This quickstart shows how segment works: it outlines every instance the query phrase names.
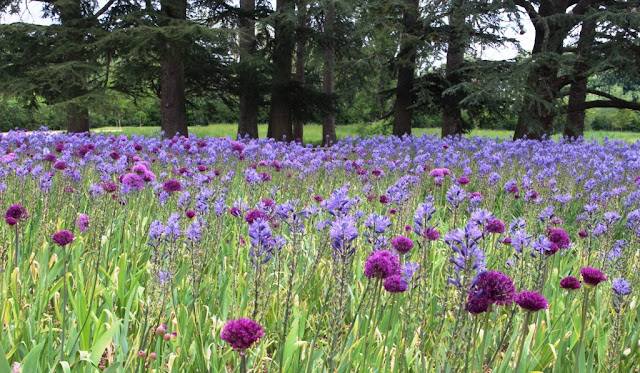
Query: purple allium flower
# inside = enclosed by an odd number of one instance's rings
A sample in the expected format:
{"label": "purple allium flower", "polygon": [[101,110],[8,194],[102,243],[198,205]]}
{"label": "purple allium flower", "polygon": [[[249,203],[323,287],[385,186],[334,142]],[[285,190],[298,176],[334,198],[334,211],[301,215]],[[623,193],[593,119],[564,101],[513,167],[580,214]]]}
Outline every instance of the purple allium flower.
{"label": "purple allium flower", "polygon": [[475,295],[470,294],[466,303],[465,307],[468,312],[472,314],[478,314],[483,313],[488,311],[491,305],[491,301],[487,298],[483,296]]}
{"label": "purple allium flower", "polygon": [[401,293],[407,291],[408,285],[400,275],[393,275],[386,278],[383,284],[385,290],[391,293]]}
{"label": "purple allium flower", "polygon": [[431,170],[429,175],[434,178],[439,177],[443,177],[444,175],[444,173],[442,169],[436,168],[432,170]]}
{"label": "purple allium flower", "polygon": [[68,168],[68,164],[63,161],[58,161],[54,164],[53,168],[59,170],[63,170],[67,168]]}
{"label": "purple allium flower", "polygon": [[165,192],[170,193],[181,191],[182,191],[182,186],[180,182],[178,180],[174,179],[169,179],[164,182],[162,187]]}
{"label": "purple allium flower", "polygon": [[505,233],[506,228],[504,222],[498,219],[492,219],[486,224],[485,229],[487,232],[492,233],[502,234]]}
{"label": "purple allium flower", "polygon": [[391,276],[400,274],[401,269],[398,257],[387,250],[381,250],[372,252],[365,262],[365,266],[364,275],[368,278],[375,278],[384,279]]}
{"label": "purple allium flower", "polygon": [[503,273],[498,271],[487,271],[477,276],[471,288],[470,297],[484,297],[488,299],[490,303],[494,303],[498,305],[509,305],[513,302],[513,298],[516,294],[516,290],[511,279]]}
{"label": "purple allium flower", "polygon": [[583,280],[587,285],[594,286],[598,285],[601,282],[606,281],[606,278],[603,272],[595,268],[591,267],[583,267],[580,271]]}
{"label": "purple allium flower", "polygon": [[578,236],[584,238],[588,236],[587,232],[583,230],[582,230],[578,232]]}
{"label": "purple allium flower", "polygon": [[530,291],[526,290],[519,293],[515,296],[515,302],[524,310],[532,312],[536,312],[548,308],[548,302],[546,298],[535,291]]}
{"label": "purple allium flower", "polygon": [[433,241],[434,241],[440,238],[439,232],[436,229],[430,228],[425,232],[425,236],[428,240]]}
{"label": "purple allium flower", "polygon": [[53,237],[53,241],[58,245],[62,247],[63,247],[71,243],[74,239],[74,235],[70,232],[66,230],[62,230],[55,233],[54,233]]}
{"label": "purple allium flower", "polygon": [[116,192],[118,188],[116,184],[112,182],[108,181],[109,182],[102,183],[100,186],[105,192],[110,193]]}
{"label": "purple allium flower", "polygon": [[262,326],[252,320],[244,318],[239,318],[241,319],[229,321],[224,327],[221,333],[221,339],[229,343],[233,348],[242,352],[244,350],[251,347],[253,344],[264,336],[264,332]]}
{"label": "purple allium flower", "polygon": [[57,159],[56,155],[52,153],[47,153],[43,158],[43,160],[47,162],[54,163],[58,160]]}
{"label": "purple allium flower", "polygon": [[398,237],[392,240],[392,245],[394,249],[400,253],[405,254],[409,252],[414,246],[414,245],[413,241],[409,238],[404,236],[398,236]]}
{"label": "purple allium flower", "polygon": [[80,232],[84,232],[88,230],[90,227],[89,216],[85,214],[79,214],[79,215],[76,220],[75,223],[78,228]]}
{"label": "purple allium flower", "polygon": [[564,278],[560,281],[560,285],[563,289],[570,290],[576,290],[581,288],[581,284],[579,280],[577,278],[570,276]]}
{"label": "purple allium flower", "polygon": [[503,244],[507,245],[511,245],[512,241],[510,237],[506,237],[500,241]]}
{"label": "purple allium flower", "polygon": [[187,218],[191,219],[196,216],[196,212],[192,210],[187,210],[185,214]]}
{"label": "purple allium flower", "polygon": [[11,205],[6,211],[5,214],[5,218],[11,218],[15,219],[16,223],[22,220],[26,220],[29,216],[26,210],[22,205],[18,204],[13,204],[15,205]]}
{"label": "purple allium flower", "polygon": [[612,288],[614,292],[618,295],[627,295],[631,294],[631,283],[627,280],[623,278],[617,278],[612,281]]}
{"label": "purple allium flower", "polygon": [[127,186],[131,188],[140,190],[144,188],[144,180],[138,175],[134,173],[127,173],[129,174],[125,174],[122,178],[122,183]]}
{"label": "purple allium flower", "polygon": [[265,219],[266,215],[260,211],[258,210],[249,210],[245,215],[245,220],[248,224],[252,224],[256,219]]}
{"label": "purple allium flower", "polygon": [[6,224],[10,226],[13,226],[17,224],[17,220],[15,218],[11,217],[6,217],[5,220]]}
{"label": "purple allium flower", "polygon": [[466,177],[464,176],[457,179],[456,182],[461,185],[465,185],[469,183],[471,181]]}
{"label": "purple allium flower", "polygon": [[561,229],[548,228],[548,234],[549,240],[557,245],[561,249],[565,249],[569,247],[570,243],[569,236],[567,232]]}
{"label": "purple allium flower", "polygon": [[385,204],[390,202],[390,200],[388,196],[384,194],[379,197],[379,201],[380,203]]}

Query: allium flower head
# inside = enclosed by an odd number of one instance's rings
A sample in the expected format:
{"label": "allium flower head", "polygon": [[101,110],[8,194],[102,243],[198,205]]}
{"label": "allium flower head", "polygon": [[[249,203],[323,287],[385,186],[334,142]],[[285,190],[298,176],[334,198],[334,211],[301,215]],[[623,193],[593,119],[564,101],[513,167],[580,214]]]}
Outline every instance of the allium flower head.
{"label": "allium flower head", "polygon": [[487,298],[489,302],[499,305],[510,305],[513,301],[516,291],[515,287],[511,279],[503,273],[498,271],[487,271],[477,276],[471,289],[470,296],[479,296]]}
{"label": "allium flower head", "polygon": [[230,344],[235,349],[241,351],[251,347],[253,344],[264,336],[264,332],[262,326],[252,320],[244,318],[240,318],[240,319],[229,321],[224,327],[221,333],[221,339]]}
{"label": "allium flower head", "polygon": [[570,290],[576,290],[581,288],[581,284],[579,280],[577,278],[570,276],[564,278],[560,281],[560,285],[563,289]]}
{"label": "allium flower head", "polygon": [[28,218],[29,216],[26,210],[22,205],[18,204],[13,204],[15,205],[11,205],[6,211],[5,214],[5,218],[13,218],[17,222]]}
{"label": "allium flower head", "polygon": [[498,219],[492,219],[486,224],[485,229],[487,232],[492,233],[501,234],[505,233],[506,228],[504,222]]}
{"label": "allium flower head", "polygon": [[375,278],[384,279],[391,276],[400,274],[401,269],[398,257],[387,250],[381,250],[372,252],[365,262],[365,266],[364,275],[368,278]]}
{"label": "allium flower head", "polygon": [[535,291],[530,291],[526,290],[517,294],[514,300],[524,310],[532,312],[536,312],[548,308],[548,302],[546,298]]}
{"label": "allium flower head", "polygon": [[125,185],[129,186],[130,188],[137,189],[139,190],[144,188],[144,180],[138,174],[132,173],[127,173],[129,174],[125,174],[122,178],[122,183]]}
{"label": "allium flower head", "polygon": [[414,244],[412,240],[407,237],[403,236],[397,236],[399,237],[393,239],[392,241],[392,245],[394,249],[400,253],[405,254],[409,252],[414,246]]}
{"label": "allium flower head", "polygon": [[175,192],[182,191],[182,186],[180,182],[178,180],[174,179],[167,179],[163,184],[163,190],[167,192],[167,193],[171,193]]}
{"label": "allium flower head", "polygon": [[244,218],[247,223],[251,224],[257,219],[265,219],[266,215],[260,211],[258,210],[251,210],[246,213]]}
{"label": "allium flower head", "polygon": [[393,275],[386,278],[383,284],[385,290],[391,293],[401,293],[407,291],[408,285],[403,278],[399,275]]}
{"label": "allium flower head", "polygon": [[561,229],[548,228],[548,234],[549,240],[557,245],[559,249],[564,249],[568,248],[570,244],[570,240],[569,236],[567,232]]}
{"label": "allium flower head", "polygon": [[606,278],[603,272],[595,268],[591,267],[583,267],[580,271],[583,280],[587,285],[594,286],[598,285],[601,282],[606,281]]}
{"label": "allium flower head", "polygon": [[53,241],[58,245],[62,247],[63,247],[71,243],[74,239],[74,235],[70,232],[66,230],[62,230],[55,233],[54,233],[53,237]]}
{"label": "allium flower head", "polygon": [[491,305],[491,301],[486,297],[479,295],[474,295],[470,294],[466,303],[465,307],[468,312],[472,314],[478,314],[483,313],[488,311]]}

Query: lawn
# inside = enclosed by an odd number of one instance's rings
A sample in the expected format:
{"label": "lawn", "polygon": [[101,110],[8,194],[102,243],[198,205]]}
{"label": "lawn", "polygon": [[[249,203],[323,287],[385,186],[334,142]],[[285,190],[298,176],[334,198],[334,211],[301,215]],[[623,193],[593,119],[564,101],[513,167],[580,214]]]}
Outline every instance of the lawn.
{"label": "lawn", "polygon": [[[189,131],[199,137],[235,137],[237,132],[237,124],[223,123],[225,124],[214,124],[207,126],[198,126],[190,127]],[[604,138],[617,139],[630,143],[640,141],[640,133],[628,132],[600,131],[587,131],[585,138],[589,139],[593,138],[601,142]],[[148,136],[152,135],[160,131],[160,127],[104,127],[94,129],[93,133],[119,133],[127,135],[138,134]],[[318,125],[306,125],[304,129],[304,143],[320,144],[322,136],[322,127]],[[513,135],[513,131],[503,130],[482,130],[473,130],[470,135],[493,138],[508,138]],[[358,136],[362,131],[363,127],[356,125],[342,125],[336,127],[336,132],[339,139],[349,136]],[[424,133],[431,135],[439,134],[439,128],[413,128],[413,134],[419,136]],[[266,136],[267,130],[267,125],[262,123],[259,127],[260,138]],[[560,135],[555,135],[554,139],[558,139]]]}

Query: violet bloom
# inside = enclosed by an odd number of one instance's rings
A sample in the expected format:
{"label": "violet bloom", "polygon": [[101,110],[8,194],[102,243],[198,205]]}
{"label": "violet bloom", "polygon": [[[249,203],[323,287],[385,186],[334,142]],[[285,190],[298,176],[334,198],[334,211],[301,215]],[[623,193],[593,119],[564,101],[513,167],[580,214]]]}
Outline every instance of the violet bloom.
{"label": "violet bloom", "polygon": [[252,320],[245,318],[239,318],[241,319],[229,321],[224,327],[221,333],[221,339],[230,344],[235,350],[239,350],[241,352],[250,347],[256,342],[264,336],[264,332],[262,326]]}
{"label": "violet bloom", "polygon": [[546,298],[535,291],[530,291],[526,290],[517,294],[514,299],[517,304],[523,309],[530,312],[535,312],[539,311],[543,309],[548,309],[548,302]]}
{"label": "violet bloom", "polygon": [[498,219],[491,219],[485,226],[485,231],[492,233],[501,234],[505,233],[506,229],[504,222]]}
{"label": "violet bloom", "polygon": [[63,247],[69,244],[74,240],[75,236],[70,232],[66,230],[64,230],[54,233],[53,237],[53,241],[58,245],[62,247]]}
{"label": "violet bloom", "polygon": [[588,236],[587,232],[583,230],[582,230],[578,232],[578,236],[584,238]]}
{"label": "violet bloom", "polygon": [[144,188],[144,180],[138,174],[132,173],[127,173],[129,174],[125,174],[122,178],[122,183],[134,189],[140,190]]}
{"label": "violet bloom", "polygon": [[583,280],[587,285],[591,286],[595,286],[602,282],[607,280],[603,272],[595,268],[591,267],[583,267],[580,271]]}
{"label": "violet bloom", "polygon": [[75,222],[76,227],[80,230],[78,231],[83,232],[87,231],[90,227],[89,216],[85,214],[79,214]]}
{"label": "violet bloom", "polygon": [[385,279],[391,276],[400,274],[401,269],[398,257],[387,250],[380,250],[378,251],[374,251],[367,259],[365,263],[364,275],[368,278],[372,278]]}
{"label": "violet bloom", "polygon": [[479,296],[487,298],[492,304],[503,305],[510,305],[513,301],[516,291],[515,287],[511,279],[503,273],[498,271],[488,271],[478,275],[471,288],[470,296]]}
{"label": "violet bloom", "polygon": [[581,284],[579,280],[577,278],[570,276],[564,278],[560,281],[560,285],[563,289],[570,290],[576,290],[581,288]]}
{"label": "violet bloom", "polygon": [[175,192],[182,191],[182,186],[180,182],[178,180],[174,179],[167,179],[163,184],[163,190],[167,192],[167,193],[171,193]]}
{"label": "violet bloom", "polygon": [[406,291],[408,287],[407,282],[399,275],[393,275],[386,278],[383,284],[386,291],[392,293],[401,293]]}
{"label": "violet bloom", "polygon": [[488,311],[490,306],[491,306],[491,302],[488,298],[483,296],[475,295],[470,294],[466,303],[465,307],[468,312],[472,314],[478,314],[483,313]]}
{"label": "violet bloom", "polygon": [[405,254],[409,252],[414,246],[414,245],[413,241],[409,238],[404,236],[398,236],[398,237],[392,240],[392,245],[394,249],[400,253]]}
{"label": "violet bloom", "polygon": [[187,210],[185,214],[187,218],[191,219],[195,217],[196,216],[196,212],[192,210]]}
{"label": "violet bloom", "polygon": [[[26,210],[26,208],[19,204],[14,204],[9,207],[6,211],[4,215],[6,219],[12,218],[15,222],[14,225],[19,221],[27,219],[29,216]],[[7,223],[9,224],[8,220]]]}
{"label": "violet bloom", "polygon": [[569,247],[570,243],[569,236],[567,232],[561,229],[548,228],[548,234],[549,240],[557,245],[561,249],[565,249]]}
{"label": "violet bloom", "polygon": [[469,183],[470,182],[469,178],[463,176],[457,179],[456,182],[461,185],[465,185]]}
{"label": "violet bloom", "polygon": [[257,219],[266,219],[266,215],[260,211],[258,210],[249,210],[245,215],[245,221],[249,224],[253,224],[253,222]]}
{"label": "violet bloom", "polygon": [[631,294],[631,283],[627,280],[623,278],[617,278],[612,281],[612,290],[618,295],[627,295]]}

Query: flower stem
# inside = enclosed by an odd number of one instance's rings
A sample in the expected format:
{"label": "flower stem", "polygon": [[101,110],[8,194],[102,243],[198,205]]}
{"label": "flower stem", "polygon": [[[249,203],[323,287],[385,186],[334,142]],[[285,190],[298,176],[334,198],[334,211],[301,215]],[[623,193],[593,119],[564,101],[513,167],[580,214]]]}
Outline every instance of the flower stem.
{"label": "flower stem", "polygon": [[579,361],[580,353],[584,337],[584,333],[588,306],[588,301],[590,290],[587,288],[585,292],[582,309],[582,314],[581,329],[580,333],[578,346],[575,359],[574,366],[577,367]]}
{"label": "flower stem", "polygon": [[525,342],[527,333],[528,331],[528,325],[531,312],[527,312],[525,318],[523,325],[521,344],[520,342],[518,357],[514,372],[514,373],[518,373],[520,365],[524,347]]}

